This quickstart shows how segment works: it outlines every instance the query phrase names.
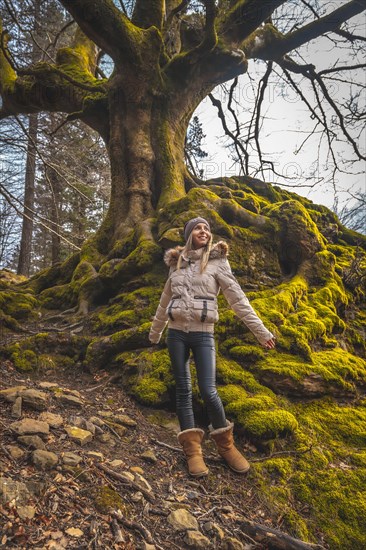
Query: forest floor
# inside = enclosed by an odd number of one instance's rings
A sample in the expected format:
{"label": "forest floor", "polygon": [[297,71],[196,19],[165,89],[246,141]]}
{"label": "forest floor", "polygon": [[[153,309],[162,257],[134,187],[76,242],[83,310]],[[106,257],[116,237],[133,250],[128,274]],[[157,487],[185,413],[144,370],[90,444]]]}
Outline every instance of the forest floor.
{"label": "forest floor", "polygon": [[[245,549],[286,548],[259,541],[262,536],[250,536],[244,526],[248,520],[281,531],[281,515],[268,508],[262,500],[251,473],[241,476],[231,472],[215,454],[212,442],[207,437],[204,443],[204,453],[210,472],[206,478],[190,479],[177,440],[178,426],[174,414],[142,408],[126,394],[124,389],[110,381],[111,373],[100,371],[94,375],[79,369],[50,370],[42,373],[21,373],[15,370],[11,362],[5,361],[1,365],[0,402],[0,547],[9,548],[63,549],[67,548],[159,549],[190,548]],[[238,439],[238,446],[250,460],[256,449]],[[257,452],[256,460],[266,459]],[[83,432],[77,433],[75,427],[82,428]],[[66,430],[74,425],[74,432]]]}

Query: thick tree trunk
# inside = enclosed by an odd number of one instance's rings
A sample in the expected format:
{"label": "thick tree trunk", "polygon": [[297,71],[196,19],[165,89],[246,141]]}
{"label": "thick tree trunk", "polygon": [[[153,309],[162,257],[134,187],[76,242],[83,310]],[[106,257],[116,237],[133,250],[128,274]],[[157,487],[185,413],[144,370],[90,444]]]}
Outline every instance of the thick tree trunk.
{"label": "thick tree trunk", "polygon": [[177,106],[171,107],[168,98],[154,97],[146,98],[146,92],[143,101],[138,93],[134,99],[121,89],[110,95],[110,138],[107,145],[111,168],[111,193],[109,210],[96,238],[98,252],[108,252],[134,228],[144,220],[153,217],[156,210],[184,196],[186,192],[186,182],[190,177],[184,161],[184,142],[190,118],[199,100],[184,105],[184,109],[181,113],[177,112]]}
{"label": "thick tree trunk", "polygon": [[24,210],[22,226],[22,234],[21,238],[17,274],[22,275],[29,276],[31,263],[31,254],[33,230],[34,210],[35,182],[36,158],[36,150],[38,127],[38,114],[31,114],[29,117],[28,140],[25,180],[24,205]]}

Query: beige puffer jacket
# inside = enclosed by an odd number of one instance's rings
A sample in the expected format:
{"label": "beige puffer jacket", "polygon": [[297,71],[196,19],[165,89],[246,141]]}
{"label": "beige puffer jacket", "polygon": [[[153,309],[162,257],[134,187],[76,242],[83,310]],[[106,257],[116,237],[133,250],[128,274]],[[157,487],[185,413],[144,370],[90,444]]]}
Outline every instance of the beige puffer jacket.
{"label": "beige puffer jacket", "polygon": [[228,251],[228,245],[221,240],[211,250],[209,261],[204,272],[200,274],[200,266],[202,249],[189,251],[188,258],[183,258],[180,270],[177,270],[177,262],[183,247],[177,247],[166,252],[164,258],[165,262],[170,268],[169,276],[164,288],[150,331],[149,340],[153,343],[158,343],[167,322],[169,327],[187,332],[199,331],[214,333],[214,324],[218,319],[217,295],[221,289],[229,304],[237,315],[253,333],[261,344],[264,344],[273,338],[272,332],[268,331],[250,305],[248,300],[232,273],[227,257]]}

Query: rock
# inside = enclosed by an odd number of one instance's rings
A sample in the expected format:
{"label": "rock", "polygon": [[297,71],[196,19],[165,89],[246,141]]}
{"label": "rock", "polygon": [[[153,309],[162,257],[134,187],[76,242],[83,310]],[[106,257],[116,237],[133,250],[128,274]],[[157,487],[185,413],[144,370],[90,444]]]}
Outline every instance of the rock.
{"label": "rock", "polygon": [[64,464],[71,466],[76,466],[82,461],[82,457],[71,452],[65,452],[62,456],[62,460]]}
{"label": "rock", "polygon": [[184,538],[184,542],[189,546],[195,548],[205,548],[210,546],[210,540],[198,531],[190,530],[188,530]]}
{"label": "rock", "polygon": [[136,503],[142,501],[144,498],[143,494],[139,491],[132,495],[131,500]]}
{"label": "rock", "polygon": [[14,403],[16,399],[19,395],[19,391],[26,390],[26,386],[13,386],[15,387],[8,388],[4,390],[0,390],[0,400],[4,400],[5,401]]}
{"label": "rock", "polygon": [[22,482],[14,481],[10,478],[0,477],[0,504],[6,504],[14,501],[15,505],[25,505],[30,498],[30,494],[28,490],[26,485]]}
{"label": "rock", "polygon": [[222,542],[222,550],[244,550],[245,547],[243,545],[239,540],[233,537],[225,537],[225,538]]}
{"label": "rock", "polygon": [[50,389],[57,388],[59,387],[57,383],[53,382],[50,382],[44,381],[39,383],[38,382],[38,386],[42,388],[43,389]]}
{"label": "rock", "polygon": [[156,550],[156,546],[151,544],[147,543],[144,541],[143,543],[142,550]]}
{"label": "rock", "polygon": [[73,527],[66,529],[65,532],[67,534],[70,536],[77,538],[81,537],[84,535],[83,531],[77,528],[71,528]]}
{"label": "rock", "polygon": [[62,537],[64,538],[60,540],[60,543],[57,542],[52,540],[48,543],[47,548],[47,549],[54,550],[65,550],[68,544],[68,539],[67,541],[66,537]]}
{"label": "rock", "polygon": [[11,416],[14,418],[20,418],[22,414],[22,399],[19,395],[15,400],[12,409]]}
{"label": "rock", "polygon": [[49,412],[45,411],[47,412],[42,412],[38,417],[39,420],[46,422],[53,428],[58,428],[62,426],[64,422],[62,416],[60,415]]}
{"label": "rock", "polygon": [[23,450],[17,446],[15,445],[7,445],[5,448],[11,456],[12,458],[16,460],[22,458],[24,455],[25,454]]}
{"label": "rock", "polygon": [[104,460],[104,456],[103,453],[92,451],[88,451],[86,454],[92,458],[96,458],[100,460]]}
{"label": "rock", "polygon": [[58,401],[66,405],[81,408],[83,407],[83,402],[80,398],[70,394],[66,394],[62,393],[60,394],[56,394],[55,396]]}
{"label": "rock", "polygon": [[82,394],[79,391],[75,390],[71,390],[67,388],[61,388],[64,393],[70,394],[79,398],[82,398]]}
{"label": "rock", "polygon": [[32,452],[32,459],[33,463],[38,469],[47,470],[53,469],[57,465],[58,461],[58,457],[55,453],[43,450],[38,449]]}
{"label": "rock", "polygon": [[195,517],[186,510],[182,508],[172,511],[167,518],[168,522],[174,529],[178,531],[185,530],[198,530],[198,523]]}
{"label": "rock", "polygon": [[224,532],[219,525],[211,521],[207,521],[203,526],[203,530],[207,533],[211,535],[212,537],[217,538],[222,541],[225,536]]}
{"label": "rock", "polygon": [[90,422],[94,425],[99,427],[103,427],[105,424],[105,422],[101,419],[96,416],[93,416],[89,418],[89,422]]}
{"label": "rock", "polygon": [[36,511],[36,509],[32,506],[28,505],[24,506],[18,506],[17,508],[17,512],[19,517],[24,520],[29,519],[33,519],[35,515]]}
{"label": "rock", "polygon": [[15,422],[11,423],[9,428],[19,435],[36,434],[45,435],[49,435],[49,425],[45,422],[37,420],[30,418],[23,418],[25,419]]}
{"label": "rock", "polygon": [[108,464],[113,468],[117,468],[123,466],[124,466],[124,462],[121,460],[116,459],[112,461]]}
{"label": "rock", "polygon": [[31,449],[46,450],[46,446],[42,439],[37,435],[30,435],[26,436],[22,436],[18,437],[17,441],[23,445]]}
{"label": "rock", "polygon": [[130,469],[131,472],[137,473],[142,475],[143,473],[144,475],[144,470],[138,466],[132,466]]}
{"label": "rock", "polygon": [[92,433],[86,430],[84,430],[75,426],[67,426],[65,429],[70,439],[82,446],[92,441],[93,437]]}
{"label": "rock", "polygon": [[112,446],[115,446],[116,444],[116,443],[113,437],[110,433],[103,433],[99,435],[98,436],[98,440],[102,443]]}
{"label": "rock", "polygon": [[33,389],[28,389],[19,391],[19,396],[22,397],[23,405],[26,405],[33,409],[38,410],[43,410],[47,408],[48,397],[46,393]]}
{"label": "rock", "polygon": [[156,463],[158,460],[155,454],[152,449],[148,449],[145,451],[140,455],[142,459],[143,459],[148,462],[152,463]]}
{"label": "rock", "polygon": [[121,437],[124,436],[127,431],[127,429],[126,427],[121,425],[121,424],[116,423],[111,420],[106,419],[104,423],[105,425],[109,427],[114,431]]}
{"label": "rock", "polygon": [[40,482],[31,480],[26,482],[26,486],[28,490],[33,496],[37,497],[41,497],[44,493],[47,487],[47,483],[45,482]]}

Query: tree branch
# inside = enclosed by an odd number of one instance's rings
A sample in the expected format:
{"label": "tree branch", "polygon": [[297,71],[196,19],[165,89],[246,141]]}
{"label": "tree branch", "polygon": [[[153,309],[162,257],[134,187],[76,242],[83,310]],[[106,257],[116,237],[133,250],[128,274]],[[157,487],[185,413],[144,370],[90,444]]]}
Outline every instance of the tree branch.
{"label": "tree branch", "polygon": [[365,0],[353,0],[333,11],[329,14],[314,21],[284,36],[277,33],[272,33],[272,38],[263,43],[256,44],[251,53],[251,56],[267,60],[271,59],[276,60],[289,52],[322,35],[329,32],[338,30],[341,24],[358,14],[363,12],[366,9]]}
{"label": "tree branch", "polygon": [[264,2],[256,0],[238,0],[230,10],[226,10],[221,19],[219,26],[219,36],[222,37],[227,44],[236,45],[238,46],[270,16],[276,8],[285,3],[285,0],[267,0]]}
{"label": "tree branch", "polygon": [[146,28],[153,26],[157,27],[160,31],[162,29],[165,13],[165,0],[150,0],[147,3],[146,0],[136,0],[133,12],[132,19],[133,24],[137,26],[137,27]]}
{"label": "tree branch", "polygon": [[132,57],[134,61],[138,57],[139,41],[135,39],[138,34],[142,36],[145,31],[136,27],[131,28],[131,23],[125,15],[121,13],[111,0],[99,0],[96,2],[93,0],[60,0],[61,3],[73,17],[85,34],[113,59],[120,58],[121,54]]}

